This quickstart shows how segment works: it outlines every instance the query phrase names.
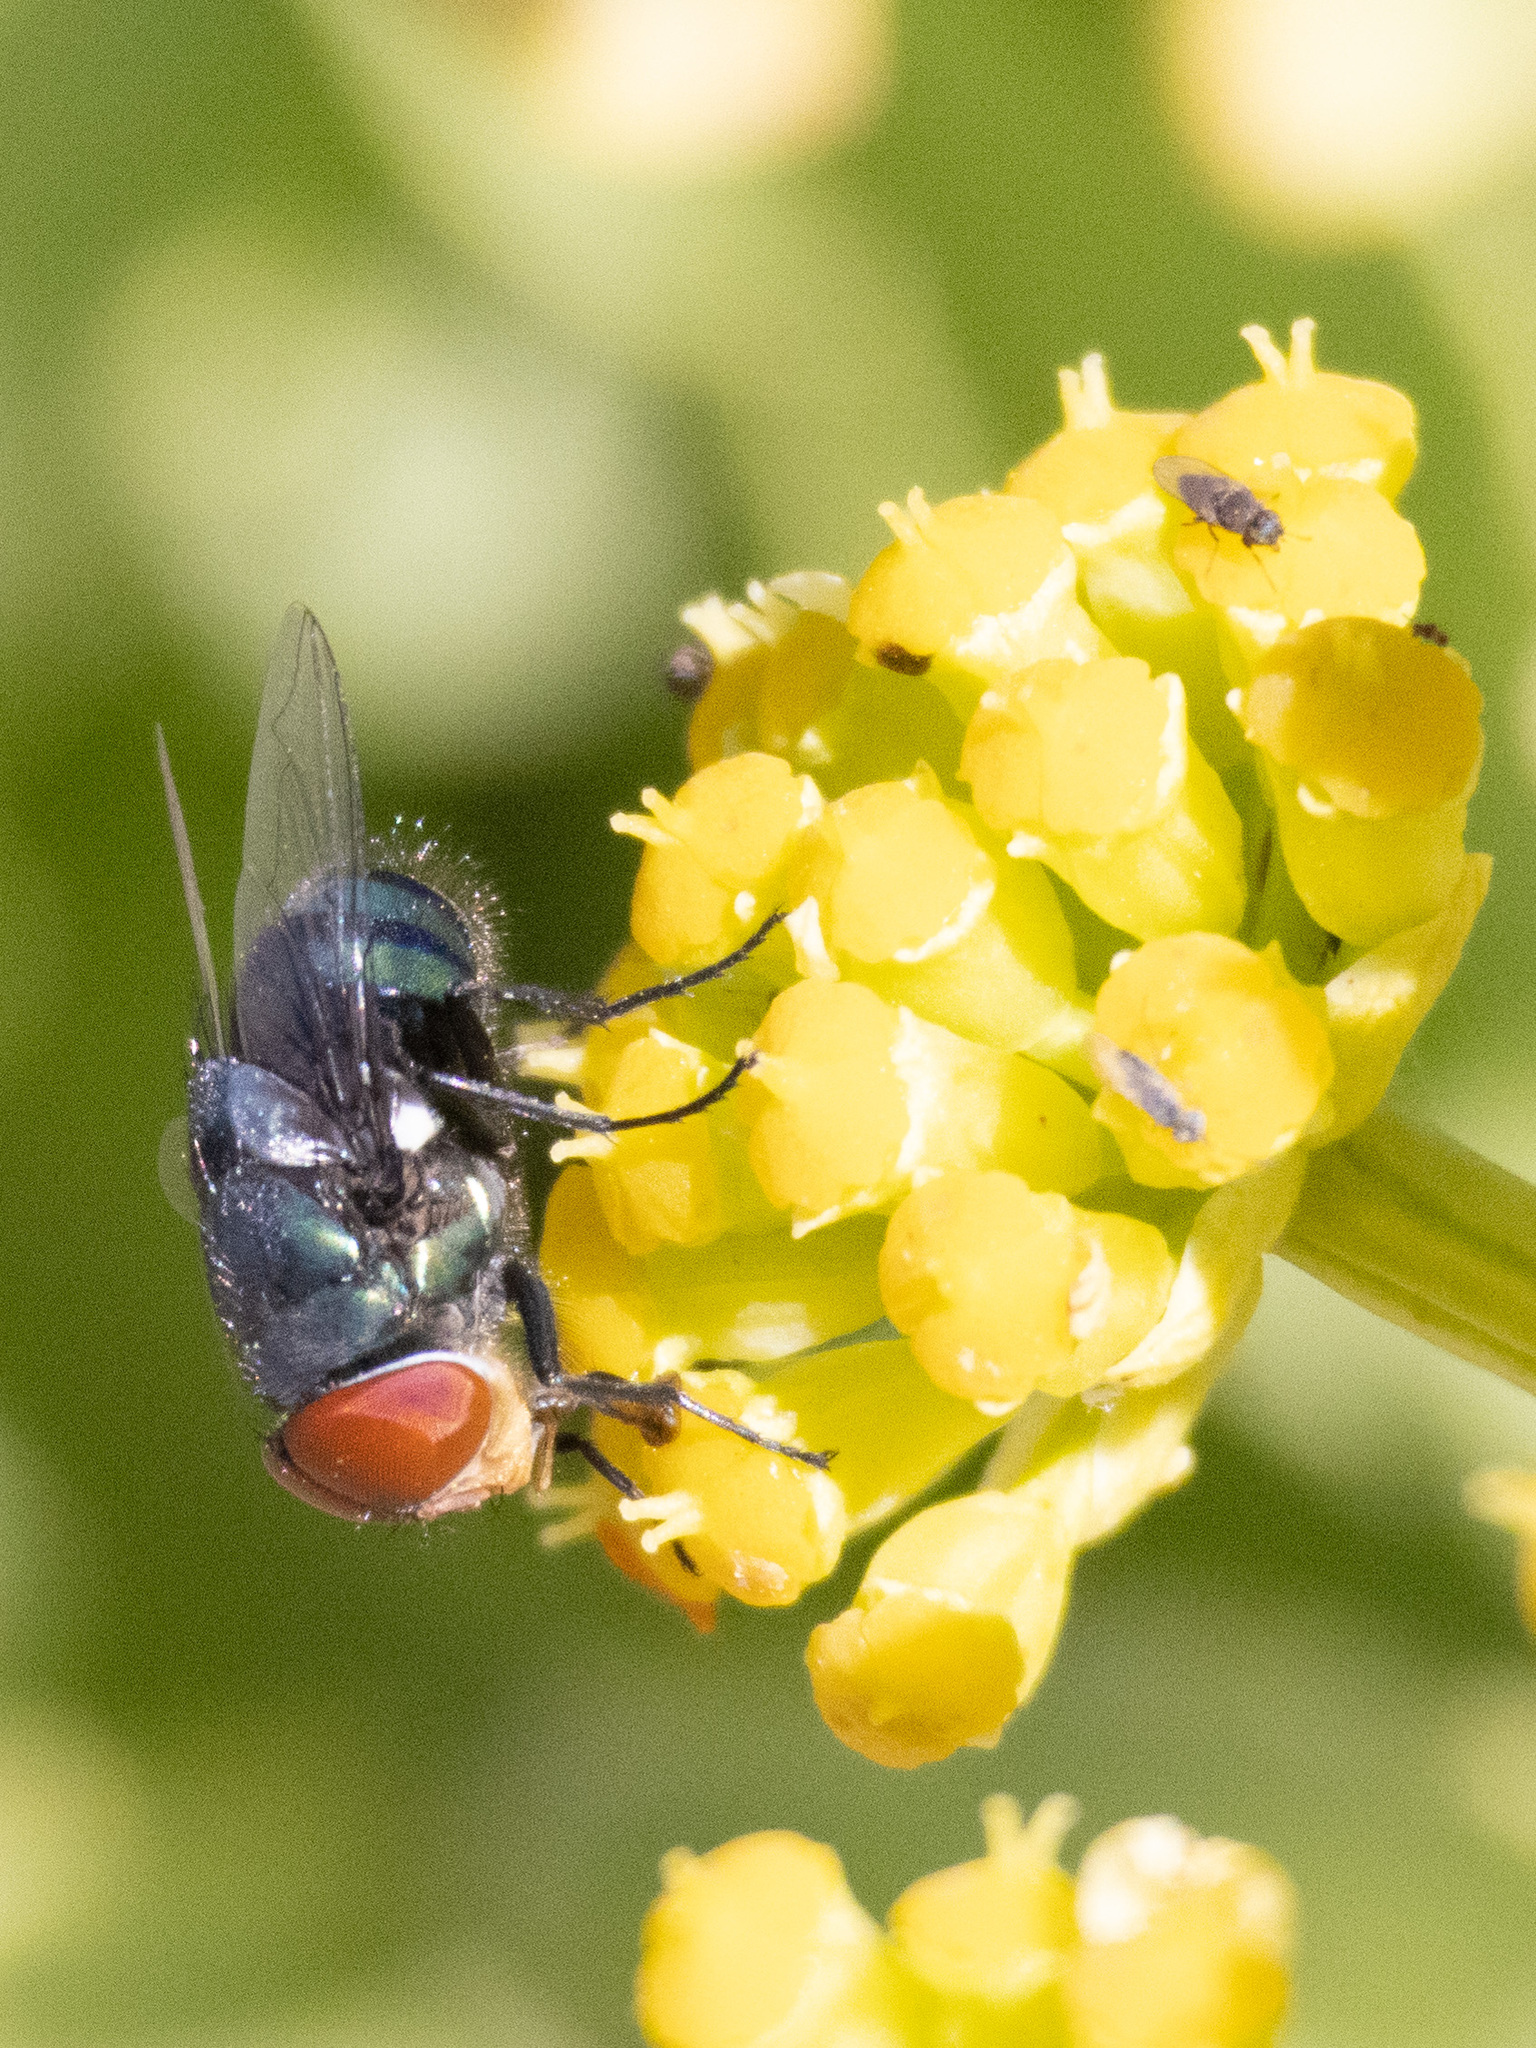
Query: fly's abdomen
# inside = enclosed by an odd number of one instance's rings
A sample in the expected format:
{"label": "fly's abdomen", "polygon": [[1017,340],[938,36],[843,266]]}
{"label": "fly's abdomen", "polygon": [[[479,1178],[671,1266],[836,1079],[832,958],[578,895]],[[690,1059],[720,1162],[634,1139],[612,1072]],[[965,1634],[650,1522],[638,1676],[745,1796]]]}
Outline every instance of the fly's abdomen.
{"label": "fly's abdomen", "polygon": [[347,1225],[333,1207],[271,1168],[243,1162],[206,1192],[203,1205],[204,1240],[217,1307],[239,1348],[243,1365],[265,1399],[287,1406],[362,1359],[388,1349],[393,1333],[408,1324],[412,1292],[398,1263]]}

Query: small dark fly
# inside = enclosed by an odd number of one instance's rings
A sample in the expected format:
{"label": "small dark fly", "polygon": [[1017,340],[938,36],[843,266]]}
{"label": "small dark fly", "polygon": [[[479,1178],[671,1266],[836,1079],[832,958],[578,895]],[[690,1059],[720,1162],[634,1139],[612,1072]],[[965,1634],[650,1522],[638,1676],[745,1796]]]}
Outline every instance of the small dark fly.
{"label": "small dark fly", "polygon": [[[278,1418],[263,1451],[270,1475],[310,1505],[354,1521],[422,1521],[548,1480],[555,1453],[572,1449],[630,1497],[640,1490],[587,1440],[560,1427],[582,1408],[621,1419],[653,1445],[671,1440],[685,1411],[810,1465],[829,1457],[776,1444],[702,1405],[670,1378],[635,1384],[604,1373],[569,1374],[561,1367],[552,1305],[531,1253],[513,1132],[530,1123],[604,1133],[679,1120],[719,1101],[750,1063],[749,1054],[719,1084],[680,1109],[620,1121],[504,1087],[488,1021],[509,1004],[575,1025],[594,1025],[727,972],[767,936],[777,917],[721,962],[617,1001],[499,981],[491,920],[428,883],[417,861],[369,841],[339,676],[320,625],[298,606],[288,613],[269,666],[249,782],[228,1011],[222,1005],[187,833],[162,736],[156,738],[202,986],[202,1021],[192,1042],[186,1151],[211,1290],[243,1375]],[[502,1345],[509,1314],[523,1341]]]}
{"label": "small dark fly", "polygon": [[1167,1131],[1179,1143],[1197,1143],[1205,1137],[1207,1121],[1203,1111],[1186,1107],[1173,1086],[1154,1065],[1096,1033],[1089,1035],[1085,1049],[1095,1073],[1104,1086],[1142,1110],[1156,1124]]}
{"label": "small dark fly", "polygon": [[1153,478],[1161,489],[1180,500],[1192,514],[1195,522],[1236,535],[1248,549],[1277,546],[1285,533],[1278,515],[1241,482],[1202,460],[1183,456],[1161,456],[1152,463]]}
{"label": "small dark fly", "polygon": [[1437,647],[1444,648],[1449,646],[1449,635],[1431,621],[1416,621],[1411,628],[1413,636]]}
{"label": "small dark fly", "polygon": [[686,703],[695,703],[704,695],[713,676],[715,663],[711,649],[701,641],[688,641],[674,649],[663,665],[663,678],[671,695]]}

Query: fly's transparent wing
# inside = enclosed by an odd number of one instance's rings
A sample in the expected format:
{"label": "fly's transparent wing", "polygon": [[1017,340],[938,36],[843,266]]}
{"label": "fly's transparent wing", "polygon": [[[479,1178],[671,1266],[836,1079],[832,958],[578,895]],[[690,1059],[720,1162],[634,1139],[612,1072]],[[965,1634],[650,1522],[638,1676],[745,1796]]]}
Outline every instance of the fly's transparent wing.
{"label": "fly's transparent wing", "polygon": [[1228,486],[1237,484],[1238,480],[1208,462],[1189,456],[1169,455],[1156,458],[1152,465],[1153,478],[1160,488],[1174,496],[1183,497],[1182,485],[1189,479],[1215,481]]}
{"label": "fly's transparent wing", "polygon": [[333,891],[341,966],[357,933],[359,892],[366,842],[359,778],[335,661],[319,623],[304,606],[294,605],[285,616],[268,666],[248,788],[242,866],[235,902],[234,961],[237,976],[256,935],[279,917],[300,885],[324,876],[352,886]]}
{"label": "fly's transparent wing", "polygon": [[157,1152],[157,1173],[163,1192],[171,1207],[185,1220],[195,1225],[200,1224],[200,1208],[191,1177],[188,1116],[183,1115],[170,1120],[164,1128]]}
{"label": "fly's transparent wing", "polygon": [[235,903],[234,1004],[240,1055],[283,1075],[350,1129],[360,1118],[386,1130],[387,1108],[377,1053],[377,1009],[365,973],[370,938],[365,891],[366,836],[357,767],[336,665],[322,630],[309,610],[297,605],[286,615],[269,663],[249,781],[242,866]]}

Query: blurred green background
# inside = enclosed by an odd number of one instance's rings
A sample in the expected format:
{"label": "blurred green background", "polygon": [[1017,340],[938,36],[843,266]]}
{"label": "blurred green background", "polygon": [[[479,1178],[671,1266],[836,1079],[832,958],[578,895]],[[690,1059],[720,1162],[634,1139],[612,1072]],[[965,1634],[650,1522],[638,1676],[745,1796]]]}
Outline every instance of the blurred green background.
{"label": "blurred green background", "polygon": [[[1536,1660],[1512,1613],[1509,1544],[1461,1517],[1458,1480],[1474,1464],[1536,1459],[1536,1404],[1382,1327],[1282,1267],[1200,1438],[1196,1481],[1084,1567],[1060,1660],[999,1751],[898,1778],[843,1752],[815,1717],[799,1656],[809,1622],[845,1604],[860,1558],[800,1611],[726,1614],[708,1643],[617,1578],[590,1547],[542,1555],[520,1502],[421,1532],[356,1531],[304,1510],[261,1474],[258,1417],[222,1357],[193,1236],[155,1186],[156,1142],[179,1105],[193,966],[149,737],[169,732],[217,933],[227,931],[262,658],[286,603],[301,595],[325,621],[348,681],[373,822],[418,815],[476,854],[503,897],[518,976],[587,984],[621,937],[633,851],[604,822],[644,782],[680,779],[683,717],[656,680],[682,599],[802,565],[856,572],[882,538],[873,505],[920,480],[934,497],[992,480],[1056,425],[1054,369],[1102,347],[1124,404],[1197,407],[1253,373],[1237,327],[1316,315],[1324,363],[1401,384],[1421,405],[1425,456],[1405,502],[1433,563],[1423,607],[1470,657],[1489,702],[1490,754],[1470,839],[1497,856],[1494,896],[1458,979],[1408,1059],[1398,1097],[1519,1170],[1536,1171],[1529,894],[1536,871],[1530,576],[1536,544],[1536,142],[1528,7],[1079,0],[457,0],[5,0],[0,9],[0,859],[5,1287],[0,1451],[0,2038],[8,2044],[577,2048],[632,2040],[627,1982],[660,1851],[781,1824],[836,1842],[875,1911],[913,1875],[976,1852],[979,1796],[1075,1790],[1092,1829],[1149,1810],[1263,1844],[1297,1877],[1304,1905],[1295,2044],[1536,2042]],[[1318,92],[1271,93],[1280,46]]]}

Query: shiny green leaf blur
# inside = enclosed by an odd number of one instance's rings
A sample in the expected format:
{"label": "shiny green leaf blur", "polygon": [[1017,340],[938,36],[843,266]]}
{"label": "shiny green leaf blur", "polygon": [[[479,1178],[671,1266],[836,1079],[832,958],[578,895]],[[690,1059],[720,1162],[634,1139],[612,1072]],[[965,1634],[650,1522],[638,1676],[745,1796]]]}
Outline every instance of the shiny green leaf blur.
{"label": "shiny green leaf blur", "polygon": [[[683,714],[658,679],[682,600],[804,565],[857,573],[883,539],[878,499],[992,484],[1057,425],[1055,368],[1102,348],[1123,405],[1196,408],[1251,372],[1238,326],[1316,316],[1321,363],[1405,388],[1422,409],[1424,455],[1405,502],[1432,563],[1423,609],[1469,658],[1489,704],[1489,754],[1468,840],[1496,856],[1494,891],[1457,980],[1409,1055],[1395,1098],[1524,1173],[1536,1172],[1531,890],[1536,884],[1536,143],[1510,95],[1532,61],[1517,7],[1362,6],[1324,55],[1349,80],[1286,138],[1287,101],[1239,95],[1350,8],[1092,0],[770,0],[704,9],[676,0],[0,0],[0,1245],[0,2037],[11,2047],[590,2048],[637,2039],[627,2012],[637,1926],[663,1849],[783,1826],[838,1844],[860,1896],[881,1911],[912,1876],[971,1854],[981,1795],[1078,1793],[1089,1834],[1127,1814],[1167,1811],[1275,1854],[1302,1893],[1296,2048],[1512,2045],[1536,2011],[1536,1656],[1516,1623],[1508,1541],[1462,1517],[1459,1479],[1477,1465],[1536,1462],[1536,1406],[1279,1268],[1199,1441],[1197,1479],[1081,1570],[1073,1626],[1043,1692],[1001,1746],[913,1776],[884,1774],[840,1748],[815,1715],[800,1657],[808,1621],[846,1604],[865,1551],[794,1614],[729,1611],[707,1641],[616,1576],[592,1546],[543,1554],[520,1501],[419,1531],[356,1530],[303,1509],[260,1470],[261,1420],[222,1356],[194,1236],[156,1186],[156,1146],[180,1099],[195,971],[150,737],[166,726],[222,958],[263,657],[286,604],[302,597],[325,623],[349,688],[371,821],[423,818],[499,890],[517,978],[589,984],[620,939],[635,853],[605,822],[646,783],[681,779]],[[1324,197],[1331,135],[1370,203]],[[1422,113],[1459,93],[1454,133]]]}

